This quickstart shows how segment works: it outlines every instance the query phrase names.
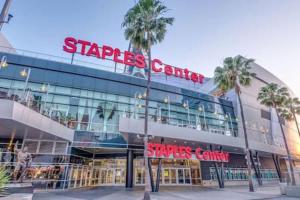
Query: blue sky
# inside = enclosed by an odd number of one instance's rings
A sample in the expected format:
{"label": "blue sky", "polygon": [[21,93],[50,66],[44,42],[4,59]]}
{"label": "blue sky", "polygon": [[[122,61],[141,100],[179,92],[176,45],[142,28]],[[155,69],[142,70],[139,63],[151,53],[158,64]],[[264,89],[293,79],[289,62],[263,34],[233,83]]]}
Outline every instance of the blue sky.
{"label": "blue sky", "polygon": [[[255,58],[257,63],[261,65],[283,80],[300,96],[300,61],[299,57],[300,51],[300,0],[184,0],[165,0],[164,2],[170,10],[168,15],[175,17],[174,25],[169,28],[165,40],[153,48],[153,56],[161,59],[166,63],[182,67],[187,67],[196,72],[202,73],[207,76],[212,76],[215,67],[221,64],[225,57],[240,54],[247,57]],[[124,15],[129,8],[133,6],[135,0],[29,0],[13,0],[10,11],[14,16],[10,24],[5,26],[2,31],[15,48],[31,50],[61,56],[70,57],[61,50],[65,36],[71,36],[110,45],[124,50],[128,48],[128,43],[124,38],[123,31],[121,25]]]}

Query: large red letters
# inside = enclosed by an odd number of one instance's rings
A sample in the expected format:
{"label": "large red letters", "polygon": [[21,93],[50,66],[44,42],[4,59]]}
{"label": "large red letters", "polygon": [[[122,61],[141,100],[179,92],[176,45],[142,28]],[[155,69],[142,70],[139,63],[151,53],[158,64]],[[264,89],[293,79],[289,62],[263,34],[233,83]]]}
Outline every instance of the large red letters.
{"label": "large red letters", "polygon": [[[149,143],[148,146],[148,156],[150,157],[165,158],[186,159],[191,159],[193,154],[192,149],[190,146],[186,146],[168,145],[156,143]],[[229,161],[229,153],[225,152],[204,150],[202,148],[198,147],[197,149],[196,147],[194,154],[196,158],[196,159],[204,161],[230,162]]]}
{"label": "large red letters", "polygon": [[[97,43],[92,43],[88,41],[82,40],[78,40],[72,37],[67,37],[64,41],[63,49],[65,52],[74,54],[78,50],[81,55],[91,56],[99,58],[106,59],[111,58],[114,62],[137,67],[142,69],[146,67],[145,58],[142,54],[134,54],[133,52],[127,51],[123,53],[117,48],[113,48],[109,46],[105,45],[99,47]],[[180,78],[184,78],[184,79],[193,81],[194,83],[198,83],[202,84],[204,79],[203,75],[189,71],[187,68],[183,69],[175,67],[170,65],[164,64],[161,60],[157,59],[153,59],[151,62],[151,69],[155,72],[164,72],[166,76],[174,76]],[[101,53],[100,51],[101,48]]]}

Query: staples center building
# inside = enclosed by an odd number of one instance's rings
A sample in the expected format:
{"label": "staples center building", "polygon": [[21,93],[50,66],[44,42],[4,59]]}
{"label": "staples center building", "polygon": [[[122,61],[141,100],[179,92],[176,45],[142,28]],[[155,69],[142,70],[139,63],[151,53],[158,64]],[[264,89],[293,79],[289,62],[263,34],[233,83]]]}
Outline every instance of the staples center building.
{"label": "staples center building", "polygon": [[[27,146],[34,159],[27,171],[25,180],[33,183],[34,187],[42,189],[68,189],[81,187],[109,185],[114,186],[133,187],[145,185],[145,176],[143,150],[143,143],[145,108],[145,99],[147,64],[145,57],[136,50],[122,51],[115,48],[69,37],[62,44],[64,52],[70,53],[70,58],[66,59],[23,51],[7,47],[1,47],[0,58],[2,58],[0,72],[0,117],[1,165],[6,165],[9,170],[14,170],[16,157],[13,151],[18,140],[18,149]],[[240,113],[236,95],[232,90],[221,97],[216,97],[219,92],[211,79],[185,69],[169,65],[158,59],[152,59],[152,77],[149,108],[149,127],[150,143],[148,148],[150,173],[153,187],[164,186],[222,186],[247,184],[247,177],[244,134],[241,128]],[[281,131],[279,127],[279,121],[283,124],[292,156],[296,179],[299,184],[300,164],[300,142],[295,123],[279,120],[274,110],[263,106],[256,100],[259,89],[267,83],[275,82],[285,87],[284,83],[259,65],[253,64],[251,70],[257,74],[250,87],[242,89],[242,98],[245,114],[253,170],[252,175],[257,182],[265,184],[287,180],[289,169]],[[95,63],[78,61],[84,59],[92,59]],[[6,42],[2,37],[1,42]]]}

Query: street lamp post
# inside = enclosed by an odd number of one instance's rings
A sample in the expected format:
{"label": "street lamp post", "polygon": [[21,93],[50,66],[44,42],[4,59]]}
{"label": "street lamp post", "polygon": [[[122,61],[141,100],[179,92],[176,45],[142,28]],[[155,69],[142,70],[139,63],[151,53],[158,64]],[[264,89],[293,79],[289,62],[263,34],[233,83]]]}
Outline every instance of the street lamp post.
{"label": "street lamp post", "polygon": [[[4,23],[5,24],[6,23],[7,25],[13,16],[14,15],[9,14],[8,13],[9,8],[12,2],[12,0],[6,0],[3,6],[0,16],[0,32]],[[8,18],[6,19],[5,19],[7,15],[8,14]]]}
{"label": "street lamp post", "polygon": [[25,95],[27,87],[28,87],[28,83],[31,72],[31,68],[29,68],[22,70],[20,73],[20,74],[22,77],[26,77],[25,84],[23,91],[23,97],[25,102],[27,102],[27,95]]}
{"label": "street lamp post", "polygon": [[170,117],[171,119],[170,114],[170,98],[168,95],[164,100],[164,102],[168,104],[168,122],[170,125]]}
{"label": "street lamp post", "polygon": [[203,113],[204,123],[204,129],[207,130],[208,128],[206,119],[206,115],[205,108],[203,104],[200,104],[198,110]]}
{"label": "street lamp post", "polygon": [[183,103],[183,106],[186,110],[187,108],[188,120],[188,125],[190,125],[190,113],[189,106],[189,102],[187,99],[187,101]]}
{"label": "street lamp post", "polygon": [[[44,102],[44,106],[46,110],[47,108],[47,104],[49,92],[50,86],[49,82],[47,85],[47,86],[44,84],[42,85],[41,90],[42,92],[46,92],[46,97]],[[40,111],[42,114],[42,109]]]}
{"label": "street lamp post", "polygon": [[232,118],[230,113],[227,113],[226,115],[229,119],[230,125],[231,127],[230,128],[232,133],[230,134],[233,134],[233,127]]}

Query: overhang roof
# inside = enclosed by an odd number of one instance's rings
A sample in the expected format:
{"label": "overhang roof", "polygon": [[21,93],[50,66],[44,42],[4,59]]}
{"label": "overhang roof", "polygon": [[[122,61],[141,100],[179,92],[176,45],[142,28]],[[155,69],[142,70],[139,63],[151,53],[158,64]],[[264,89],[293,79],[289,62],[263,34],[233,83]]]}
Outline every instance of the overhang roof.
{"label": "overhang roof", "polygon": [[3,138],[11,138],[12,134],[17,139],[23,139],[27,138],[32,139],[51,139],[60,140],[73,141],[74,135],[74,130],[70,129],[51,119],[17,102],[11,100],[5,99],[0,99],[0,136]]}

